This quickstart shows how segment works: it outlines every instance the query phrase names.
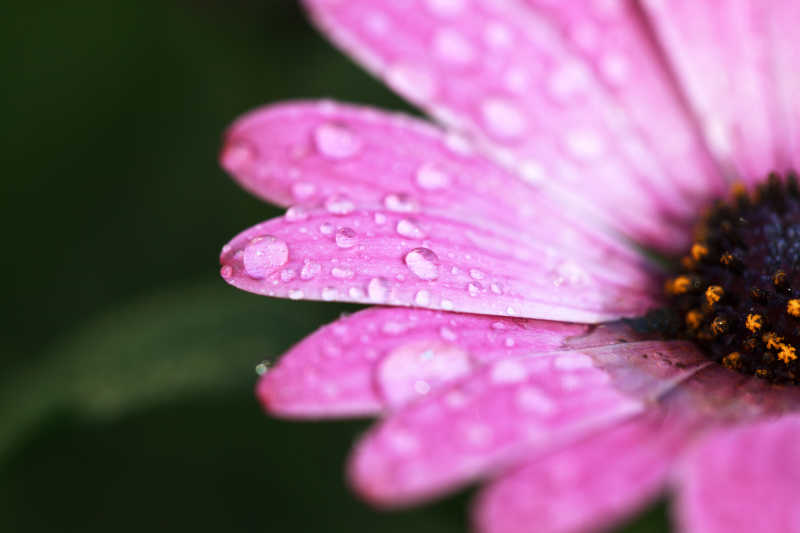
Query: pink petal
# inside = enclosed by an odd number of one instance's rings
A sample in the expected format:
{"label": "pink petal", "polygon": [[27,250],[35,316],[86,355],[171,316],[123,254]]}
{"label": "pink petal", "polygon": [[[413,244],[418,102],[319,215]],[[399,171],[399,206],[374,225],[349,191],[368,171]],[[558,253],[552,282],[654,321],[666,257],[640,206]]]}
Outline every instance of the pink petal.
{"label": "pink petal", "polygon": [[500,478],[481,493],[475,511],[477,530],[484,533],[522,533],[531,531],[531,525],[535,523],[537,532],[552,533],[601,530],[612,526],[652,500],[661,491],[673,461],[684,447],[690,430],[690,425],[682,413],[668,413],[662,409],[654,409],[648,413],[542,458],[534,460]]}
{"label": "pink petal", "polygon": [[398,407],[418,397],[422,397],[473,371],[474,367],[505,357],[556,350],[569,337],[585,333],[588,327],[584,325],[394,308],[370,308],[339,320],[315,332],[285,354],[271,370],[261,378],[258,388],[259,397],[267,409],[274,414],[293,417],[322,417],[376,414],[385,409]]}
{"label": "pink petal", "polygon": [[685,531],[692,533],[703,533],[800,532],[800,508],[797,504],[797,496],[800,492],[800,430],[800,416],[794,414],[767,421],[763,421],[718,432],[705,440],[688,456],[677,478],[678,487],[677,510],[678,518]]}
{"label": "pink petal", "polygon": [[560,248],[585,255],[612,249],[635,264],[641,261],[626,243],[613,241],[608,232],[588,223],[582,213],[567,217],[562,206],[536,187],[479,154],[466,139],[447,134],[430,124],[407,116],[330,102],[296,102],[266,107],[249,113],[234,123],[228,132],[221,157],[222,164],[246,188],[262,198],[283,205],[300,204],[289,211],[290,216],[302,216],[304,206],[324,203],[343,195],[359,207],[378,207],[396,211],[441,214],[453,220],[479,221],[484,228],[503,233],[523,234],[532,239],[551,239],[553,225],[566,229],[558,243]]}
{"label": "pink petal", "polygon": [[406,504],[435,496],[522,458],[547,452],[620,421],[644,409],[642,404],[618,392],[605,373],[593,366],[591,357],[575,352],[561,352],[556,354],[508,358],[483,367],[464,380],[435,392],[423,401],[409,404],[370,432],[356,447],[350,469],[351,479],[359,493],[372,502],[383,505]]}
{"label": "pink petal", "polygon": [[340,198],[327,209],[304,213],[300,218],[287,216],[262,223],[238,235],[221,251],[222,277],[238,288],[270,296],[412,306],[485,314],[517,316],[574,322],[595,322],[641,313],[655,303],[657,287],[646,273],[629,268],[610,257],[602,263],[566,255],[557,247],[559,228],[551,228],[554,243],[531,243],[517,236],[496,234],[480,226],[422,214],[412,215],[385,210],[358,210],[346,199]]}
{"label": "pink petal", "polygon": [[[791,36],[800,21],[797,8],[790,8],[791,0],[771,2],[745,0],[736,2],[680,0],[675,2],[644,2],[647,12],[692,106],[700,118],[710,149],[727,169],[747,181],[761,180],[770,170],[785,170],[791,148],[781,131],[784,119],[778,92],[781,88],[786,98],[792,86],[797,89],[796,58],[796,42]],[[770,30],[776,30],[776,23],[784,28],[775,36],[778,57],[772,57],[770,49]],[[779,88],[778,74],[786,84]],[[789,98],[796,101],[796,92]]]}
{"label": "pink petal", "polygon": [[[692,194],[683,194],[666,180],[679,172],[671,159],[648,143],[654,139],[642,135],[626,116],[621,93],[614,93],[591,66],[558,31],[558,22],[542,16],[521,2],[491,2],[423,0],[398,2],[307,0],[312,16],[333,40],[389,85],[447,125],[476,137],[498,160],[518,168],[523,175],[553,188],[562,198],[645,243],[678,249],[686,239],[687,206],[720,184],[710,172],[682,110],[676,103],[650,112],[660,116],[675,112],[680,119],[669,122],[680,130],[659,133],[658,142],[685,143],[680,152],[696,164],[698,172],[683,176],[681,186],[695,180]],[[667,88],[660,90],[656,105],[673,97]],[[705,192],[697,199],[697,188]]]}

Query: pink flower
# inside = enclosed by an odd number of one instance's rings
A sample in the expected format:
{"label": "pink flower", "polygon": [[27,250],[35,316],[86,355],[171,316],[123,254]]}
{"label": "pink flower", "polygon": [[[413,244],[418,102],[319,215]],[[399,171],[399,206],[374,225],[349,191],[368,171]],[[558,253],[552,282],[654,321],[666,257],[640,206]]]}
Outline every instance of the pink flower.
{"label": "pink flower", "polygon": [[[436,120],[436,125],[402,115],[329,102],[293,102],[254,111],[235,122],[227,134],[221,162],[246,189],[271,202],[290,207],[284,216],[247,229],[222,249],[222,276],[235,287],[270,296],[379,304],[320,329],[293,348],[259,381],[258,394],[268,411],[278,416],[310,418],[380,415],[383,419],[356,445],[348,470],[354,489],[377,506],[397,506],[427,500],[477,480],[487,481],[474,507],[475,529],[489,533],[579,531],[610,526],[669,489],[680,528],[692,532],[800,531],[800,394],[796,348],[798,236],[799,206],[794,182],[777,180],[713,213],[664,295],[664,270],[642,248],[667,256],[690,251],[693,223],[737,181],[752,189],[771,171],[784,173],[800,163],[800,81],[797,34],[800,6],[795,0],[700,1],[526,0],[307,0],[312,17],[341,48]],[[681,322],[658,328],[658,316],[620,322],[666,306]]]}

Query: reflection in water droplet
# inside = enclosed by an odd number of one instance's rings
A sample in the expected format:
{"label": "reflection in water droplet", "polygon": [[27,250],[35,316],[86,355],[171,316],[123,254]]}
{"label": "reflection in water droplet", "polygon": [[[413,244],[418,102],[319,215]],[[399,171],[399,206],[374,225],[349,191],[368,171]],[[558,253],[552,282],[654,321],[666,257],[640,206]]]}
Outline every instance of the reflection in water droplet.
{"label": "reflection in water droplet", "polygon": [[306,220],[309,216],[308,210],[304,207],[300,206],[292,206],[287,209],[285,215],[285,219],[291,222],[298,221]]}
{"label": "reflection in water droplet", "polygon": [[356,233],[352,228],[346,227],[342,227],[336,231],[335,239],[336,245],[340,248],[350,248],[354,246],[358,241]]}
{"label": "reflection in water droplet", "polygon": [[374,302],[381,303],[386,301],[388,290],[388,282],[383,278],[373,278],[369,281],[367,289],[369,298]]}
{"label": "reflection in water droplet", "polygon": [[262,279],[268,275],[274,268],[284,265],[288,260],[288,247],[285,242],[271,235],[265,235],[252,239],[244,250],[243,257],[243,262],[245,271],[251,278],[258,279]]}
{"label": "reflection in water droplet", "polygon": [[350,157],[358,153],[361,148],[362,143],[359,137],[346,126],[330,123],[326,123],[317,127],[313,134],[317,149],[324,156],[335,159],[341,159]]}
{"label": "reflection in water droplet", "polygon": [[334,230],[334,226],[332,223],[328,222],[323,222],[319,227],[320,234],[321,233],[325,235],[329,235],[332,234]]}
{"label": "reflection in water droplet", "polygon": [[418,277],[425,280],[433,280],[438,279],[440,262],[438,257],[434,252],[427,248],[423,247],[419,247],[412,250],[406,254],[404,261],[408,268]]}

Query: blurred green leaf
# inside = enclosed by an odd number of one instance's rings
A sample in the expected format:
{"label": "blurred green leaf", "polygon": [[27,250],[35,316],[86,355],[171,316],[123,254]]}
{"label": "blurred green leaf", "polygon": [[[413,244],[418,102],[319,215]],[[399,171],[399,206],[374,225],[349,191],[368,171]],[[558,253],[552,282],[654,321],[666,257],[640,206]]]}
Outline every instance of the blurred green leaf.
{"label": "blurred green leaf", "polygon": [[343,307],[305,302],[286,302],[242,293],[220,282],[211,285],[165,291],[92,320],[28,366],[9,374],[0,387],[0,461],[24,432],[54,409],[71,412],[86,417],[116,417],[132,409],[143,409],[191,394],[213,393],[220,394],[244,390],[251,392],[256,380],[254,368],[262,359],[273,359],[315,327],[333,319]]}

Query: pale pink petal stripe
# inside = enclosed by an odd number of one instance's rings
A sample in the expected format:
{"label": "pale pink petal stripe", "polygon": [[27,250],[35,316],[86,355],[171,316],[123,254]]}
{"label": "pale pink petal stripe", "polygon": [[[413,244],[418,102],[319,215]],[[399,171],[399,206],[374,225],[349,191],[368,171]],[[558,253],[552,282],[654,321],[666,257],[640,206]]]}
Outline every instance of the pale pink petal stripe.
{"label": "pale pink petal stripe", "polygon": [[800,507],[796,504],[800,490],[800,416],[793,414],[719,432],[704,440],[687,458],[677,477],[677,511],[679,523],[687,533],[707,533],[800,532]]}
{"label": "pale pink petal stripe", "polygon": [[592,358],[580,353],[567,351],[549,355],[527,356],[504,359],[483,367],[462,381],[437,391],[424,400],[407,405],[373,430],[357,445],[350,467],[350,477],[357,491],[368,500],[381,505],[402,505],[432,497],[527,457],[551,451],[616,423],[643,410],[643,404],[619,392],[604,372],[593,366]]}
{"label": "pale pink petal stripe", "polygon": [[701,121],[709,147],[722,164],[737,177],[751,183],[761,180],[770,170],[784,170],[786,153],[782,155],[780,134],[781,112],[778,102],[773,60],[770,56],[768,33],[772,8],[789,2],[765,2],[761,0],[712,1],[678,0],[674,1],[652,1],[643,3],[668,57]]}
{"label": "pale pink petal stripe", "polygon": [[385,113],[373,109],[322,101],[279,104],[252,111],[239,119],[228,130],[220,162],[244,187],[266,200],[282,205],[293,205],[292,214],[343,195],[359,207],[378,207],[399,212],[443,214],[450,219],[480,221],[484,228],[534,239],[547,239],[556,224],[562,230],[559,248],[584,254],[603,253],[610,248],[622,255],[628,255],[633,265],[643,260],[627,243],[612,239],[610,230],[587,222],[583,213],[566,214],[564,207],[538,188],[484,157],[463,137],[445,133],[429,123],[397,113]]}
{"label": "pale pink petal stripe", "polygon": [[529,317],[572,322],[598,322],[620,317],[640,314],[655,304],[657,287],[646,273],[617,264],[612,257],[602,263],[566,255],[557,247],[560,227],[552,228],[552,243],[529,243],[510,236],[495,234],[478,225],[421,214],[414,216],[393,211],[367,211],[355,209],[348,200],[338,199],[325,210],[292,214],[262,223],[240,234],[222,249],[222,277],[238,288],[270,296],[411,306],[484,314]]}
{"label": "pale pink petal stripe", "polygon": [[602,530],[614,525],[654,499],[662,489],[673,462],[689,440],[691,426],[684,413],[669,413],[659,408],[552,454],[532,461],[495,481],[480,494],[474,513],[477,530],[482,533],[526,533],[534,530],[541,533],[560,533]]}
{"label": "pale pink petal stripe", "polygon": [[443,386],[472,372],[477,366],[505,357],[557,350],[568,337],[584,334],[590,326],[584,325],[450,313],[419,309],[389,308],[370,308],[341,319],[318,330],[290,350],[259,380],[258,395],[266,409],[275,415],[293,417],[333,417],[377,414],[383,410],[396,408],[414,399],[423,397]]}
{"label": "pale pink petal stripe", "polygon": [[[609,89],[580,55],[572,52],[552,22],[518,1],[497,2],[418,0],[398,2],[306,0],[312,15],[332,39],[388,84],[447,125],[475,136],[501,162],[520,169],[526,177],[554,189],[564,201],[585,210],[586,216],[598,217],[648,245],[676,249],[684,245],[688,210],[678,194],[664,194],[664,181],[654,188],[651,176],[668,174]],[[692,177],[702,190],[712,189],[711,174],[705,172]]]}

